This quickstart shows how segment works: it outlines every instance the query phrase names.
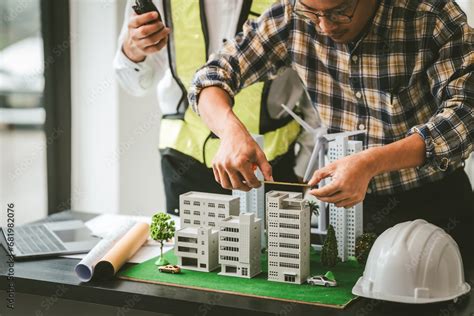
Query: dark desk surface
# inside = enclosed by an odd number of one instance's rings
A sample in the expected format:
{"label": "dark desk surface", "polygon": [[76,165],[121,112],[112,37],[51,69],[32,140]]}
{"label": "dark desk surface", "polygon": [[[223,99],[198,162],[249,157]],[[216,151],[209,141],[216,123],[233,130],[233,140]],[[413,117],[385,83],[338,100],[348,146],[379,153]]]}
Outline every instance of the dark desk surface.
{"label": "dark desk surface", "polygon": [[[373,315],[424,315],[463,315],[474,316],[474,299],[471,293],[459,299],[457,303],[451,302],[423,305],[413,305],[392,303],[360,298],[342,310],[292,303],[227,294],[214,293],[201,290],[177,288],[168,286],[142,283],[116,279],[103,282],[80,283],[73,270],[78,260],[63,258],[53,258],[40,260],[15,262],[15,292],[47,296],[51,296],[61,290],[62,298],[85,302],[101,304],[164,313],[196,315],[228,314],[227,315],[241,314],[248,315],[260,313],[268,313],[282,315],[300,315],[304,314],[321,315],[354,315],[358,316]],[[48,221],[62,220],[76,218],[88,220],[97,214],[67,211],[48,217]],[[0,250],[0,259],[2,290],[5,290],[7,268],[6,261],[6,251]],[[474,264],[465,267],[471,288],[474,284]]]}

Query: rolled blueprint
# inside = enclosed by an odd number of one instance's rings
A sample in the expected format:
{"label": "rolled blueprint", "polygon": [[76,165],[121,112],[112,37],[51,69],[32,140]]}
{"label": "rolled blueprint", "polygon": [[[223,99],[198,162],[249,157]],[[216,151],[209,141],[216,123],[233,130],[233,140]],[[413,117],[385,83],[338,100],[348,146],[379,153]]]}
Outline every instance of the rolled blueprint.
{"label": "rolled blueprint", "polygon": [[81,281],[86,282],[90,281],[94,274],[94,270],[96,265],[113,247],[135,224],[134,220],[124,225],[113,231],[97,244],[76,266],[75,271]]}
{"label": "rolled blueprint", "polygon": [[147,240],[149,233],[149,224],[140,222],[134,225],[113,247],[97,264],[95,268],[95,273],[99,279],[108,279],[114,276],[122,266],[125,263],[134,255]]}

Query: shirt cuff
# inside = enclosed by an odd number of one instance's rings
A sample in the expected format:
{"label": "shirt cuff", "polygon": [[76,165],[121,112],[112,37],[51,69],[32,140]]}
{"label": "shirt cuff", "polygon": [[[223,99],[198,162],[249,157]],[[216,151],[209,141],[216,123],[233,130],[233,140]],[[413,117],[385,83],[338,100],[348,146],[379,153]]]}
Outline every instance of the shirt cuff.
{"label": "shirt cuff", "polygon": [[422,165],[415,168],[419,170],[430,168],[435,168],[441,171],[445,171],[448,170],[450,163],[450,159],[444,155],[444,157],[436,154],[435,149],[436,145],[431,131],[427,125],[420,125],[411,128],[408,132],[407,136],[414,134],[420,135],[424,141],[425,145],[425,163]]}
{"label": "shirt cuff", "polygon": [[125,68],[132,69],[136,72],[138,73],[146,71],[151,69],[152,68],[150,64],[149,63],[151,58],[150,57],[146,57],[142,62],[137,62],[139,63],[134,62],[127,57],[123,51],[122,47],[121,49],[118,49],[115,60],[115,65],[116,63],[117,68]]}

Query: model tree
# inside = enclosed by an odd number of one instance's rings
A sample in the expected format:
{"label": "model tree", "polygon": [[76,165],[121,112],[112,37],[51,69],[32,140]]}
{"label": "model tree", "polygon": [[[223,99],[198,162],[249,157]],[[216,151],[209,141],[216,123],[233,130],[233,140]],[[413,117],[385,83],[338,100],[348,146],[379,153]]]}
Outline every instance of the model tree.
{"label": "model tree", "polygon": [[335,266],[338,261],[337,238],[336,240],[335,231],[332,225],[329,225],[327,232],[327,236],[322,248],[321,253],[321,263],[322,265],[327,267],[331,267]]}
{"label": "model tree", "polygon": [[164,242],[170,239],[174,236],[175,228],[175,223],[171,220],[171,216],[168,214],[162,213],[158,213],[153,215],[150,229],[150,235],[152,239],[160,243],[160,255],[158,259],[155,263],[157,265],[165,265],[169,262],[164,258],[163,254],[163,250]]}
{"label": "model tree", "polygon": [[319,206],[316,201],[308,201],[309,207],[310,207],[310,211],[312,215],[317,216],[319,215]]}
{"label": "model tree", "polygon": [[374,243],[378,236],[374,233],[365,233],[363,234],[362,234],[356,238],[355,250],[355,254],[357,261],[361,264],[365,264],[366,262],[371,249]]}

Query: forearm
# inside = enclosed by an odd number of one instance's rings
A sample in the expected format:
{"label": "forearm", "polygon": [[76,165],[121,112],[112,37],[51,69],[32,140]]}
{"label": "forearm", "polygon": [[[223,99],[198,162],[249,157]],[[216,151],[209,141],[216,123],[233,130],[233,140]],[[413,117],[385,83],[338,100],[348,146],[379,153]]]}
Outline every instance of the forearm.
{"label": "forearm", "polygon": [[228,135],[233,135],[233,137],[237,137],[239,135],[245,134],[249,135],[245,127],[236,116],[232,110],[231,99],[225,90],[219,87],[211,86],[202,90],[199,96],[198,108],[201,117],[210,130],[220,138],[222,138]]}
{"label": "forearm", "polygon": [[371,148],[360,153],[364,155],[374,176],[382,173],[421,166],[425,160],[425,144],[421,136],[414,134],[403,139],[387,145],[379,147]]}

